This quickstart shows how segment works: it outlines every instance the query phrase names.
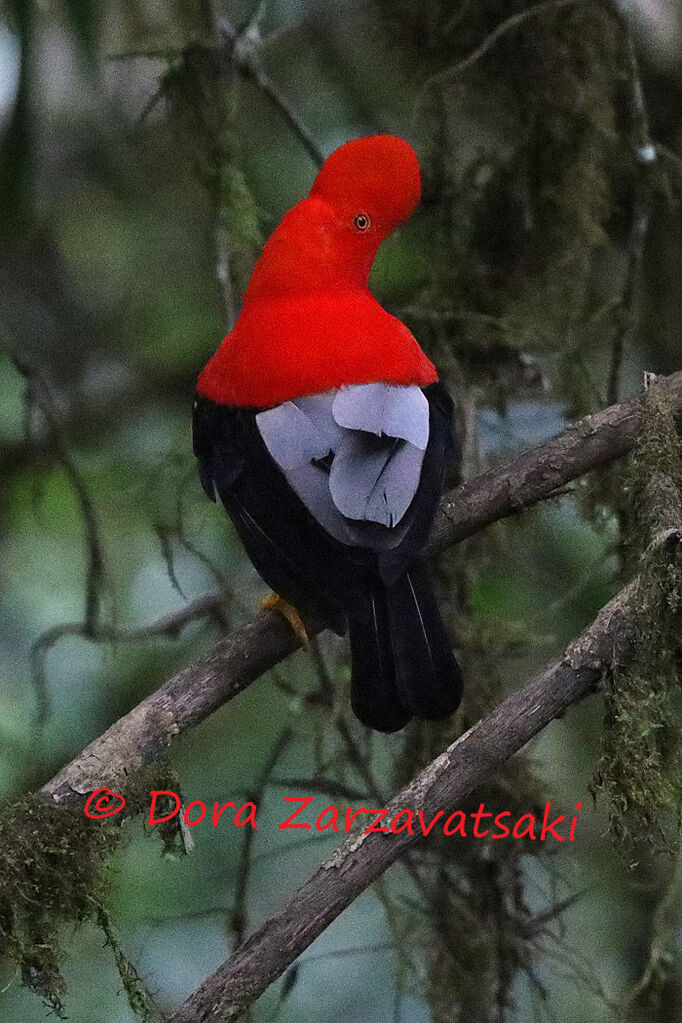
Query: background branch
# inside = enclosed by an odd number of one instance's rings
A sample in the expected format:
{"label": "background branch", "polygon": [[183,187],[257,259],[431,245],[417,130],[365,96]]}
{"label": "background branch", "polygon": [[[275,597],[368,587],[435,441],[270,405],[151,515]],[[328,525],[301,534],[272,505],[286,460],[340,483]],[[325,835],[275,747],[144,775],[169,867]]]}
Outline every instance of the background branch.
{"label": "background branch", "polygon": [[481,61],[504,37],[518,29],[528,21],[553,11],[583,3],[586,0],[542,0],[542,2],[517,12],[500,22],[472,52],[456,64],[441,71],[431,77],[423,86],[416,101],[412,119],[416,121],[418,111],[426,95],[446,83],[450,84],[462,74]]}
{"label": "background branch", "polygon": [[642,275],[645,247],[652,215],[655,193],[652,170],[658,156],[652,138],[639,65],[631,30],[627,21],[620,13],[618,7],[614,5],[614,12],[625,36],[629,74],[628,89],[628,99],[630,122],[630,142],[639,171],[635,186],[631,215],[632,219],[627,247],[627,261],[621,298],[618,304],[616,330],[613,342],[607,389],[607,402],[612,403],[618,400],[621,370],[626,347],[631,342],[636,326],[636,303]]}

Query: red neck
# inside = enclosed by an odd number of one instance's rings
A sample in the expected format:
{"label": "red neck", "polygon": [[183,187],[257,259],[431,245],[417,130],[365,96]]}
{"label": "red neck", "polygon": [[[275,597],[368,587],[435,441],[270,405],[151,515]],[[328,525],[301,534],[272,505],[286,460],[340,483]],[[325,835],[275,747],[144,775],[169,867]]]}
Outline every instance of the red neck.
{"label": "red neck", "polygon": [[266,244],[253,272],[244,297],[244,305],[267,298],[341,289],[367,289],[369,273],[380,243],[385,235],[378,230],[367,236],[353,234],[348,228],[349,217],[343,217],[321,198],[310,196],[300,202],[287,213]]}
{"label": "red neck", "polygon": [[199,378],[198,390],[218,403],[239,405],[270,406],[303,394],[318,393],[347,384],[382,382],[425,386],[438,379],[435,370],[405,325],[382,309],[367,289],[368,276],[379,245],[395,224],[375,217],[371,231],[361,234],[352,231],[352,219],[347,210],[333,206],[314,194],[298,204],[284,218],[267,243],[253,273],[239,319]]}
{"label": "red neck", "polygon": [[199,378],[198,390],[214,401],[224,404],[268,407],[298,396],[326,391],[343,385],[382,382],[399,385],[427,386],[438,379],[435,369],[405,325],[385,311],[367,291],[320,292],[294,297],[285,296],[245,305],[235,328],[226,338]]}

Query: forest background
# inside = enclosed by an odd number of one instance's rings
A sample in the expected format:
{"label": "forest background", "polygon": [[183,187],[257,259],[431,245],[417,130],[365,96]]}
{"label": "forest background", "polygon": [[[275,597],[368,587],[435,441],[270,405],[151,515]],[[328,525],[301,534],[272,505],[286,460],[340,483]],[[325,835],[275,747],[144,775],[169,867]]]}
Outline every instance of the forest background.
{"label": "forest background", "polygon": [[[50,1011],[90,1023],[127,1023],[178,1007],[250,932],[273,915],[343,836],[278,832],[289,794],[316,793],[315,805],[357,806],[395,792],[454,739],[560,652],[637,571],[648,572],[628,656],[605,671],[602,689],[551,725],[462,804],[531,813],[547,801],[570,817],[582,802],[575,843],[432,841],[416,848],[353,903],[250,1009],[252,1020],[376,1021],[677,1020],[682,1009],[682,919],[680,912],[679,558],[659,563],[656,526],[680,536],[649,491],[662,481],[679,504],[682,467],[670,413],[681,406],[682,387],[646,392],[636,452],[553,490],[552,498],[449,547],[437,560],[441,600],[466,673],[466,701],[453,722],[370,738],[349,715],[346,645],[324,634],[185,735],[140,786],[180,789],[188,799],[258,801],[258,830],[197,826],[191,856],[186,835],[168,832],[167,849],[135,819],[95,847],[79,830],[62,834],[40,803],[27,798],[118,718],[252,614],[263,592],[226,519],[200,492],[191,451],[191,401],[196,376],[233,320],[258,248],[286,209],[308,191],[320,159],[349,138],[389,130],[413,142],[424,172],[424,200],[415,219],[383,248],[371,277],[375,295],[410,326],[437,365],[456,402],[467,480],[558,433],[573,420],[643,392],[643,373],[669,375],[682,368],[682,11],[675,1],[462,0],[216,3],[193,0],[65,0],[36,4],[13,0],[0,5],[0,792],[7,804],[0,820],[0,1019],[33,1023]],[[27,848],[39,865],[27,880],[21,873]]]}

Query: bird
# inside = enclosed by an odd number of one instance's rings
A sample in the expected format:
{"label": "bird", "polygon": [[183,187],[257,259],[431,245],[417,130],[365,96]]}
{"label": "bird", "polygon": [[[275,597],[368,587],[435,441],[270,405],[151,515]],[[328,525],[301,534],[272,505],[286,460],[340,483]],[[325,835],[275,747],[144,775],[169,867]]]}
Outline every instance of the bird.
{"label": "bird", "polygon": [[369,274],[381,242],[412,215],[421,198],[420,166],[413,148],[399,136],[383,134],[355,139],[339,147],[322,163],[309,193],[285,214],[265,245],[253,269],[236,322],[198,377],[193,408],[193,447],[201,483],[208,497],[222,502],[255,569],[273,592],[262,604],[283,613],[306,646],[305,618],[317,614],[339,635],[348,633],[351,657],[350,705],[358,721],[379,732],[398,732],[413,718],[438,719],[452,715],[461,701],[462,676],[433,592],[428,569],[421,556],[450,468],[459,462],[459,443],[452,424],[454,406],[433,365],[407,326],[381,306],[369,289]]}

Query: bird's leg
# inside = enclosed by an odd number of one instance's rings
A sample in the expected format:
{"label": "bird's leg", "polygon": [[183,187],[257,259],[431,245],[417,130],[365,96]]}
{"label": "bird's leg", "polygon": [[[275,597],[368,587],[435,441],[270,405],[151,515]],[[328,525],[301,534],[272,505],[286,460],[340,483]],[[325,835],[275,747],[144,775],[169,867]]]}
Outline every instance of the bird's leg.
{"label": "bird's leg", "polygon": [[296,609],[292,605],[277,594],[272,592],[262,600],[260,605],[262,610],[273,610],[279,613],[288,621],[302,646],[305,650],[309,649],[310,643],[308,635],[304,624]]}

